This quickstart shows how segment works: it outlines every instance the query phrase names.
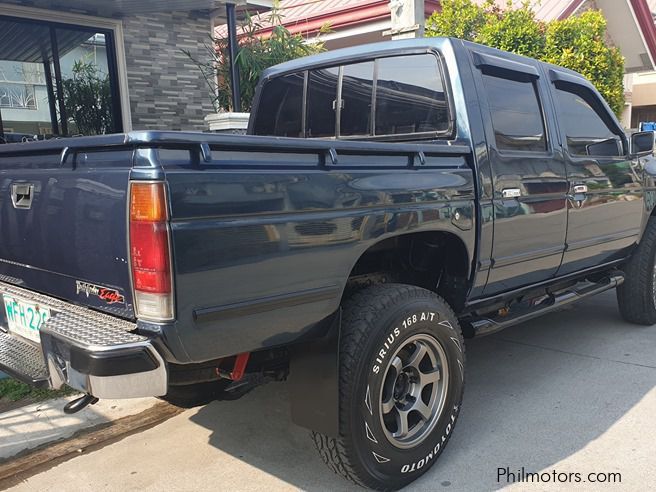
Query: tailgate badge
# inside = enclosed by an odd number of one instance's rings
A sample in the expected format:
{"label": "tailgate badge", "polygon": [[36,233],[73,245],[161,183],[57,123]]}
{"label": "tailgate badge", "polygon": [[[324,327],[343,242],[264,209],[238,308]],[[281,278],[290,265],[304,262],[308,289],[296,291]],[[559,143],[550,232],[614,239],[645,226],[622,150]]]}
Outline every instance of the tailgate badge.
{"label": "tailgate badge", "polygon": [[90,296],[95,296],[109,304],[124,303],[125,301],[124,297],[118,290],[105,287],[78,280],[76,280],[76,294],[84,294],[87,298]]}
{"label": "tailgate badge", "polygon": [[19,209],[30,209],[31,207],[34,194],[34,185],[29,183],[14,183],[11,187],[11,197],[14,208]]}

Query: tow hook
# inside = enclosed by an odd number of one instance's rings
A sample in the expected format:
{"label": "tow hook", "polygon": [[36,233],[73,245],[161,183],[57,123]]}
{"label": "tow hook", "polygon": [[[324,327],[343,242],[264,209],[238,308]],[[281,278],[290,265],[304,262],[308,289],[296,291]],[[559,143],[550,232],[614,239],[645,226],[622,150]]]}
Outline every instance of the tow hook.
{"label": "tow hook", "polygon": [[99,401],[99,399],[89,394],[86,394],[81,397],[71,401],[64,406],[64,413],[68,414],[72,414],[76,413],[80,411],[89,405],[93,405]]}

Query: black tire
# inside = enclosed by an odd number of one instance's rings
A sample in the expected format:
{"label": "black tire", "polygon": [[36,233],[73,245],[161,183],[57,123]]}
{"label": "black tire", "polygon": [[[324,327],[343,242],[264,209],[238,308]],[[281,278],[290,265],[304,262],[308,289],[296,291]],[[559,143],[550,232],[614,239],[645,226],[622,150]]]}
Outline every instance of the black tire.
{"label": "black tire", "polygon": [[648,222],[641,240],[624,269],[625,277],[624,283],[617,288],[617,297],[619,309],[623,319],[629,322],[642,325],[651,325],[656,324],[656,272],[655,267],[656,245],[656,220],[653,216]]}
{"label": "black tire", "polygon": [[[463,338],[456,317],[446,302],[434,293],[418,287],[398,284],[382,284],[358,291],[344,303],[340,342],[339,419],[339,437],[335,438],[314,432],[313,439],[322,458],[332,470],[359,485],[380,490],[396,490],[417,479],[435,463],[453,432],[463,395],[465,358]],[[418,405],[416,398],[403,396],[405,389],[413,388],[427,408],[433,408],[429,418],[418,418],[425,413],[412,410],[408,413],[402,410]],[[402,412],[409,423],[416,422],[403,442],[404,432],[398,424]],[[412,362],[413,355],[417,361],[418,373],[410,365],[404,366],[406,359]],[[422,346],[430,354],[419,361],[418,355]],[[439,372],[439,382],[425,384],[427,380],[436,378]]]}

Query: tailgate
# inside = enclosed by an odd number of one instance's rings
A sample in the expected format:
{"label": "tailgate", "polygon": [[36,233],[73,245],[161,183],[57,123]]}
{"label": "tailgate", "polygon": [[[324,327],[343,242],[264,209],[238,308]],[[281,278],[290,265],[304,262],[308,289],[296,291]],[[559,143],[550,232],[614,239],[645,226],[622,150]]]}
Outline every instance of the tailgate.
{"label": "tailgate", "polygon": [[91,307],[125,317],[133,317],[127,242],[127,194],[132,151],[126,148],[108,151],[82,151],[69,154],[62,165],[59,151],[29,152],[31,143],[26,143],[19,152],[10,153],[2,151],[14,146],[0,147],[0,280],[74,303]]}

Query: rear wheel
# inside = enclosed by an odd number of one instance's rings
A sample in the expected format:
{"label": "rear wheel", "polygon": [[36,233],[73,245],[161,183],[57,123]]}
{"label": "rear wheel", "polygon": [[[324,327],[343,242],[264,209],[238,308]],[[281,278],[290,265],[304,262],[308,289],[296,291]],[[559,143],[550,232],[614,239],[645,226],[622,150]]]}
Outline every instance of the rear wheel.
{"label": "rear wheel", "polygon": [[450,437],[457,419],[464,388],[464,344],[457,320],[446,302],[434,293],[417,287],[395,284],[384,284],[360,290],[345,302],[340,343],[340,422],[338,438],[313,433],[315,444],[325,462],[337,473],[361,485],[381,490],[393,490],[403,487],[423,474],[434,464]]}
{"label": "rear wheel", "polygon": [[648,222],[640,243],[624,269],[625,275],[625,282],[617,288],[617,297],[619,309],[622,316],[628,322],[645,325],[652,325],[656,323],[656,218],[652,217]]}

